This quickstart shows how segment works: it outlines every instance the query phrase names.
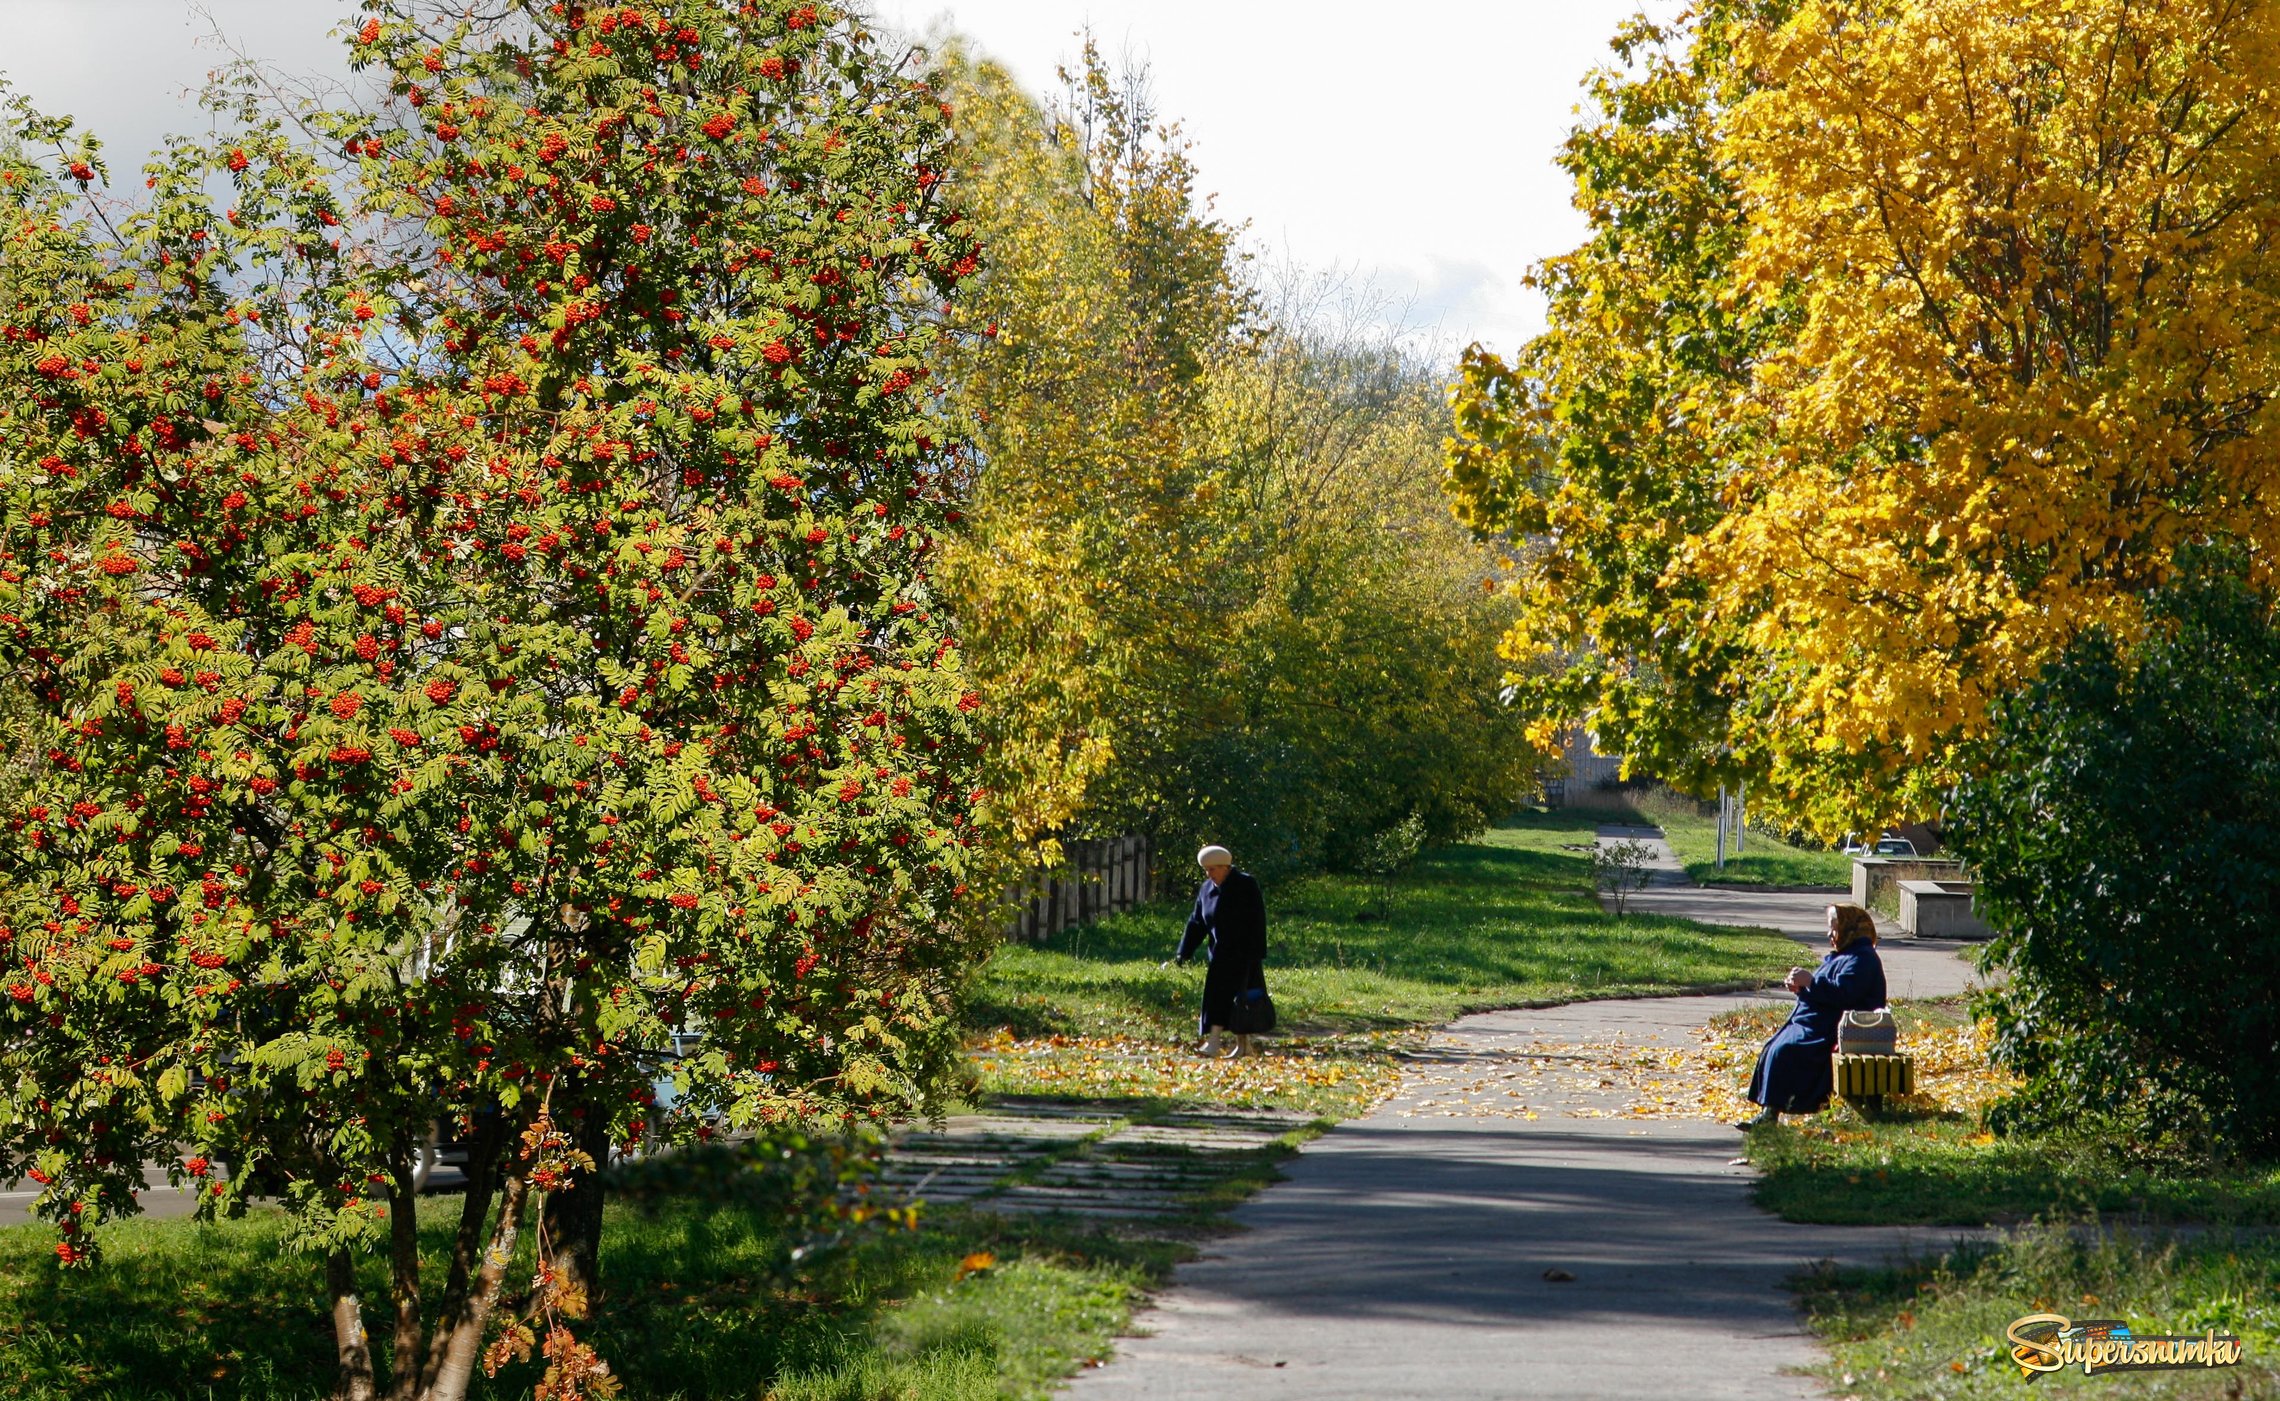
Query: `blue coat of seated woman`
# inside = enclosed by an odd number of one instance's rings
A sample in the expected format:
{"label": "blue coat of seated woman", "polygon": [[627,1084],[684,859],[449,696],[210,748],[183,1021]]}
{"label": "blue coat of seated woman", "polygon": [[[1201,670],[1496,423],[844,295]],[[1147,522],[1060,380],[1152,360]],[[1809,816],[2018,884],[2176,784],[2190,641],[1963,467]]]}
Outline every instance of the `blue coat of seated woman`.
{"label": "blue coat of seated woman", "polygon": [[1762,1049],[1754,1071],[1748,1098],[1762,1107],[1760,1115],[1740,1126],[1746,1128],[1777,1122],[1779,1113],[1814,1113],[1824,1108],[1834,1092],[1833,1062],[1837,1029],[1845,1012],[1873,1010],[1885,1006],[1887,995],[1885,974],[1876,950],[1874,921],[1863,908],[1847,904],[1828,907],[1830,948],[1817,972],[1793,968],[1786,985],[1798,999],[1785,1025]]}

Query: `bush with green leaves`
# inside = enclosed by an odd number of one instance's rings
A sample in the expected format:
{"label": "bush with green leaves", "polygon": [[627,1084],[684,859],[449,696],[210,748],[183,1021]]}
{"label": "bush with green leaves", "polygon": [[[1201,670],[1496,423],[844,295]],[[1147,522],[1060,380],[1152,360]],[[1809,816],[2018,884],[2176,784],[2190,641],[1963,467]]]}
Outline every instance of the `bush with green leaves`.
{"label": "bush with green leaves", "polygon": [[1613,897],[1617,916],[1625,914],[1629,895],[1645,887],[1651,878],[1650,864],[1654,853],[1652,844],[1631,838],[1599,843],[1592,854],[1591,862],[1595,886]]}
{"label": "bush with green leaves", "polygon": [[1390,913],[1394,883],[1412,867],[1423,849],[1427,836],[1425,823],[1419,814],[1413,811],[1397,822],[1370,835],[1360,843],[1353,863],[1357,871],[1371,879],[1371,903],[1366,913],[1376,916]]}
{"label": "bush with green leaves", "polygon": [[2262,1154],[2280,1149],[2280,921],[2280,622],[2271,599],[2213,560],[2155,598],[2149,634],[2130,646],[2095,633],[2079,642],[2030,689],[2011,698],[1950,809],[1954,842],[1977,876],[1979,907],[1997,932],[1982,965],[2007,976],[1982,1002],[1997,1022],[1996,1060],[2027,1078],[2023,1092],[1997,1108],[1998,1125],[2121,1124],[2147,1142],[2167,1137]]}

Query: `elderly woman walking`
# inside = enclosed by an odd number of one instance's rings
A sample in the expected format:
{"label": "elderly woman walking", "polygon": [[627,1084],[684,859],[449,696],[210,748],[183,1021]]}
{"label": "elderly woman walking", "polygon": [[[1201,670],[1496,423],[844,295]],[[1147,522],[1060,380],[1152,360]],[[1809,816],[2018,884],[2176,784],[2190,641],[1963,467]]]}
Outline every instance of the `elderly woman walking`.
{"label": "elderly woman walking", "polygon": [[1786,1023],[1760,1052],[1748,1097],[1762,1112],[1735,1127],[1746,1130],[1776,1123],[1780,1113],[1814,1113],[1825,1107],[1834,1090],[1833,1060],[1837,1028],[1845,1012],[1883,1008],[1887,995],[1886,979],[1876,947],[1874,919],[1858,905],[1828,906],[1829,950],[1817,972],[1793,967],[1785,985],[1798,999]]}
{"label": "elderly woman walking", "polygon": [[[1198,862],[1205,874],[1174,960],[1184,967],[1200,944],[1208,943],[1208,961],[1199,1020],[1200,1051],[1203,1055],[1233,1057],[1253,1054],[1252,1033],[1272,1030],[1272,1005],[1266,996],[1262,967],[1267,942],[1263,894],[1256,878],[1235,868],[1229,850],[1213,844],[1199,851]],[[1224,1048],[1222,1038],[1227,1031],[1236,1034],[1233,1048]]]}

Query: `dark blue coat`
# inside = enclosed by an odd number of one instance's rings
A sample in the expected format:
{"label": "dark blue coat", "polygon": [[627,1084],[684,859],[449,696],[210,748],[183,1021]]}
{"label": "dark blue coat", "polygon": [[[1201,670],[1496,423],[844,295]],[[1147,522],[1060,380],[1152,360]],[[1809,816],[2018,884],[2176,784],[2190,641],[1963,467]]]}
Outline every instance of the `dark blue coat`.
{"label": "dark blue coat", "polygon": [[1264,987],[1263,962],[1266,949],[1266,922],[1263,893],[1256,879],[1245,871],[1231,871],[1223,885],[1206,878],[1202,883],[1176,955],[1184,963],[1200,945],[1208,944],[1209,967],[1204,982],[1198,1034],[1208,1034],[1212,1026],[1229,1027],[1235,999],[1251,987]]}
{"label": "dark blue coat", "polygon": [[1834,1090],[1833,1060],[1837,1027],[1845,1011],[1878,1009],[1886,1004],[1886,979],[1875,946],[1864,938],[1826,956],[1821,966],[1801,993],[1787,1022],[1762,1050],[1754,1070],[1748,1099],[1778,1112],[1812,1113],[1825,1107]]}

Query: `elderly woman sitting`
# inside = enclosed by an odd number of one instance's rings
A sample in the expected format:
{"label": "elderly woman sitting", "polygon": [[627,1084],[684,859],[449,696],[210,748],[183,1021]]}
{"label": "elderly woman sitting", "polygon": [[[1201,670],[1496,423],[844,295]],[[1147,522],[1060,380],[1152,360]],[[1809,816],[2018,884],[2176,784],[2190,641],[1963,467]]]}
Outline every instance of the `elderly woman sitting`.
{"label": "elderly woman sitting", "polygon": [[1762,1108],[1760,1115],[1735,1126],[1744,1130],[1777,1123],[1779,1113],[1814,1113],[1825,1107],[1834,1090],[1833,1060],[1837,1028],[1845,1012],[1884,1007],[1887,993],[1884,971],[1875,948],[1876,933],[1872,917],[1861,907],[1848,904],[1828,907],[1828,936],[1831,947],[1816,972],[1793,967],[1785,985],[1798,999],[1786,1023],[1760,1052],[1748,1097]]}

